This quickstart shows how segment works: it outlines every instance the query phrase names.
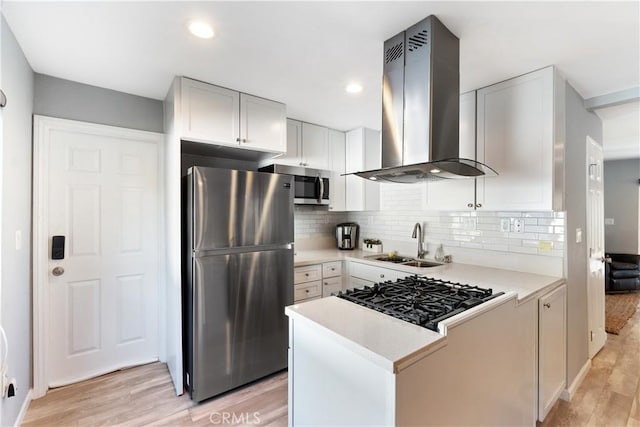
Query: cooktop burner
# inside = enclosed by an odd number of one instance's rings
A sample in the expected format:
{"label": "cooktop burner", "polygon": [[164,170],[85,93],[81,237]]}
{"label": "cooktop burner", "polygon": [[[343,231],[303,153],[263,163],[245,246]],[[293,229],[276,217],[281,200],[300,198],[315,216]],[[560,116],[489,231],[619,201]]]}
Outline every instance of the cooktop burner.
{"label": "cooktop burner", "polygon": [[503,294],[503,292],[493,293],[492,289],[484,289],[479,287],[430,278],[411,276],[394,282],[390,281],[375,284],[371,286],[341,292],[336,296],[400,319],[412,323],[437,331],[437,323],[477,305]]}

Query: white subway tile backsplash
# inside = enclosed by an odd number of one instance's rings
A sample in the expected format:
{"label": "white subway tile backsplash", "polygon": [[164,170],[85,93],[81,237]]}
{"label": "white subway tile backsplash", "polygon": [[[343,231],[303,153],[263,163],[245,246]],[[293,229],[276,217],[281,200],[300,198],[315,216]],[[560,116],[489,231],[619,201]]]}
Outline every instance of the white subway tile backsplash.
{"label": "white subway tile backsplash", "polygon": [[[361,225],[361,238],[371,237],[396,241],[414,243],[411,234],[414,224],[420,221],[425,232],[425,240],[432,246],[442,244],[446,247],[460,247],[469,250],[493,251],[532,254],[547,257],[562,257],[564,253],[564,214],[549,212],[480,211],[438,212],[416,210],[415,203],[410,210],[398,207],[394,210],[375,212],[348,212],[348,219]],[[501,232],[501,221],[506,218],[522,218],[524,225],[524,233]],[[553,249],[549,252],[539,251],[539,240],[551,242]]]}
{"label": "white subway tile backsplash", "polygon": [[[464,211],[446,212],[419,210],[422,206],[416,202],[415,191],[402,190],[402,194],[394,195],[392,190],[387,192],[388,196],[395,199],[386,198],[386,210],[366,212],[332,212],[322,208],[302,206],[295,206],[295,238],[311,238],[333,236],[335,232],[335,225],[340,222],[351,221],[360,224],[360,239],[369,238],[378,238],[382,240],[406,243],[413,245],[416,241],[411,236],[414,224],[420,221],[425,232],[425,239],[432,253],[440,243],[446,248],[463,248],[467,251],[493,251],[506,253],[529,254],[545,257],[563,258],[565,248],[565,212]],[[521,218],[524,225],[524,233],[501,232],[501,221],[506,218]],[[551,243],[551,252],[540,251],[540,240]]]}

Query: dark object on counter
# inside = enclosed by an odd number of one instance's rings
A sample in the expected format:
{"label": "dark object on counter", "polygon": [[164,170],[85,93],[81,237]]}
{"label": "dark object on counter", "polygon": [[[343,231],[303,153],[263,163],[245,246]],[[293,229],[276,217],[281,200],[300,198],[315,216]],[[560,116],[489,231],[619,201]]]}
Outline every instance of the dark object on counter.
{"label": "dark object on counter", "polygon": [[431,278],[415,276],[411,276],[395,281],[387,281],[357,289],[348,290],[338,293],[338,297],[391,316],[432,330],[437,332],[439,322],[492,299],[505,293],[493,293],[492,289],[484,289],[479,287]]}
{"label": "dark object on counter", "polygon": [[359,235],[359,225],[356,223],[348,222],[346,223],[341,223],[336,226],[336,233],[337,245],[338,249],[345,250],[352,250],[357,248],[358,241]]}
{"label": "dark object on counter", "polygon": [[612,261],[605,263],[605,292],[628,291],[640,290],[640,255],[628,254],[607,254],[606,256]]}

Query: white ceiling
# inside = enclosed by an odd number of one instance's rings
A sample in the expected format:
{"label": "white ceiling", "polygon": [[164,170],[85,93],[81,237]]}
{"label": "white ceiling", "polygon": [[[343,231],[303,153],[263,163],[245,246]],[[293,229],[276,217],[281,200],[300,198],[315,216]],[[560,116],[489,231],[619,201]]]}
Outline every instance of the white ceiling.
{"label": "white ceiling", "polygon": [[[554,63],[585,99],[640,85],[640,2],[622,2],[324,2],[32,2],[4,1],[3,12],[35,72],[162,100],[174,75],[183,75],[284,102],[289,116],[345,130],[360,126],[380,128],[381,104],[381,54],[383,41],[430,14],[436,14],[450,30],[460,38],[461,92],[475,89]],[[209,40],[196,39],[186,32],[186,22],[194,18],[206,19],[215,26],[216,37]],[[348,95],[343,87],[353,79],[362,82],[365,91],[357,95]]]}

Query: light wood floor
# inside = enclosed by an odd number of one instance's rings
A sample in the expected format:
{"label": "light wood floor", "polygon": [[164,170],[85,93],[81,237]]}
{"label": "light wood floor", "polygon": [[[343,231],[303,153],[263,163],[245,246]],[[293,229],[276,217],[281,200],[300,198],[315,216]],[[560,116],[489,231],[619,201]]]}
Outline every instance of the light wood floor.
{"label": "light wood floor", "polygon": [[585,379],[570,402],[559,400],[546,418],[542,426],[640,426],[640,310],[638,310],[621,331],[619,335],[608,334],[605,346],[592,360],[592,366]]}
{"label": "light wood floor", "polygon": [[[111,426],[115,425],[138,426],[211,426],[216,424],[224,426],[234,425],[287,426],[287,371],[275,374],[265,379],[196,405],[192,402],[187,394],[176,397],[166,365],[160,362],[123,370],[69,386],[51,390],[42,398],[31,402],[22,426]],[[237,423],[223,422],[224,413],[235,414]]]}
{"label": "light wood floor", "polygon": [[[238,424],[287,425],[287,373],[283,372],[197,405],[193,404],[187,394],[176,398],[166,365],[155,363],[109,374],[80,383],[49,391],[46,396],[31,403],[25,418],[24,426],[42,426],[63,425],[67,426],[112,425],[143,426],[214,426],[210,417],[219,425],[234,425],[220,422],[224,413],[235,414],[239,417],[258,413],[259,423],[253,418],[246,418]],[[627,323],[620,335],[608,335],[607,344],[593,360],[591,369],[571,402],[558,401],[542,425],[543,427],[570,426],[640,426],[640,310]]]}

